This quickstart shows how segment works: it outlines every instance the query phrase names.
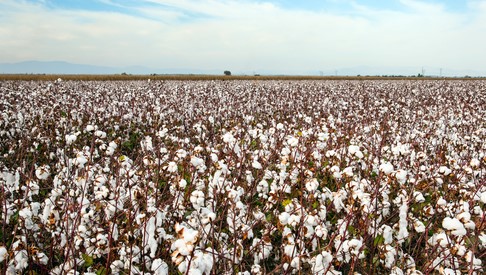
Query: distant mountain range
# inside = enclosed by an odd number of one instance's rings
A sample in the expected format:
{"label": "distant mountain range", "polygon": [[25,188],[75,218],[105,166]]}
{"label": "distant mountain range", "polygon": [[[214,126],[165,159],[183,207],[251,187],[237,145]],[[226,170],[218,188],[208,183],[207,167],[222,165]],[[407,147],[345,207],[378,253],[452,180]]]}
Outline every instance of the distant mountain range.
{"label": "distant mountain range", "polygon": [[[186,68],[152,68],[141,66],[119,67],[100,66],[84,64],[78,64],[61,61],[26,61],[15,63],[0,63],[0,74],[123,74],[121,73],[146,75],[155,74],[203,74],[216,75],[223,74],[223,70],[206,70]],[[461,77],[466,76],[486,76],[486,71],[481,72],[472,70],[456,70],[443,68],[423,67],[382,67],[361,66],[355,67],[320,70],[306,71],[287,70],[283,69],[279,71],[263,70],[254,70],[251,72],[231,71],[236,75],[250,75],[254,74],[269,75],[293,75],[354,76],[359,75],[380,76],[385,75],[390,76],[394,75],[399,76],[415,76],[424,73],[425,76],[441,76],[450,77],[457,76]]]}

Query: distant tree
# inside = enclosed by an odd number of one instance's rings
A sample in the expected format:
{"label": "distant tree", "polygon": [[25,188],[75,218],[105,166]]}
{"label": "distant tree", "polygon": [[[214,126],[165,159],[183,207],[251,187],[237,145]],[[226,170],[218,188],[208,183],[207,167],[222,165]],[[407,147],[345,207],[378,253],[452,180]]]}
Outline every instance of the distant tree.
{"label": "distant tree", "polygon": [[224,70],[224,75],[230,76],[231,74],[231,72],[227,70],[225,72]]}

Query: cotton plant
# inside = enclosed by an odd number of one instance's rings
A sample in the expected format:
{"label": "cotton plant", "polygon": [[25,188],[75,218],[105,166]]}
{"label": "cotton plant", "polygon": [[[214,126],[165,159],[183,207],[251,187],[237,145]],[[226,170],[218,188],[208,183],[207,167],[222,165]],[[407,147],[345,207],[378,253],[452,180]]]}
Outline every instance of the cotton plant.
{"label": "cotton plant", "polygon": [[0,162],[0,198],[3,206],[0,216],[8,243],[0,243],[0,270],[4,273],[29,273],[34,265],[53,274],[99,273],[208,274],[223,271],[242,274],[287,273],[343,274],[347,272],[405,274],[470,272],[480,274],[484,260],[481,255],[486,246],[483,219],[486,190],[482,184],[486,170],[485,165],[484,90],[484,81],[419,82],[415,81],[230,81],[145,81],[107,82],[48,81],[37,83],[5,80],[0,87],[0,143],[4,145]]}

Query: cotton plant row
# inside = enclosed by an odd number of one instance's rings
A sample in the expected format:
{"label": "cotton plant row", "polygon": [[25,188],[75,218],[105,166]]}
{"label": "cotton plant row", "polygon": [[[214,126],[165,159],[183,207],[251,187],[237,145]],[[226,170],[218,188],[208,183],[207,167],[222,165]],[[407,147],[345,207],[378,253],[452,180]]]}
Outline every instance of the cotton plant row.
{"label": "cotton plant row", "polygon": [[0,273],[13,274],[32,271],[42,274],[214,274],[312,273],[317,274],[385,273],[394,274],[481,274],[486,260],[486,142],[486,82],[477,81],[173,81],[91,82],[57,80],[53,82],[0,82],[0,198],[1,206]]}

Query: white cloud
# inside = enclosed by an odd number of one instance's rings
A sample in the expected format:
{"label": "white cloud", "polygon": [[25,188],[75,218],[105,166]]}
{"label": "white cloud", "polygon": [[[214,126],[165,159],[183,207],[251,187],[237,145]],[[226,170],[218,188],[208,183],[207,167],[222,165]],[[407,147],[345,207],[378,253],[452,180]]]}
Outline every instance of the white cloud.
{"label": "white cloud", "polygon": [[[112,66],[141,65],[163,68],[232,69],[236,71],[271,70],[283,72],[307,71],[364,65],[371,66],[430,66],[473,69],[480,70],[486,62],[486,57],[481,54],[486,41],[484,37],[486,8],[484,0],[471,2],[475,9],[466,14],[448,12],[442,5],[413,0],[400,0],[408,8],[402,11],[379,10],[356,5],[353,13],[347,15],[318,11],[288,10],[267,2],[208,0],[150,0],[152,5],[138,7],[132,15],[119,13],[52,9],[39,4],[7,0],[0,3],[0,35],[7,38],[0,46],[0,60],[11,62],[26,60],[64,60],[73,62]],[[158,9],[153,4],[161,4]]]}

